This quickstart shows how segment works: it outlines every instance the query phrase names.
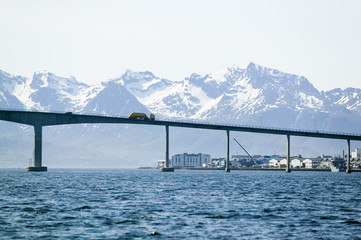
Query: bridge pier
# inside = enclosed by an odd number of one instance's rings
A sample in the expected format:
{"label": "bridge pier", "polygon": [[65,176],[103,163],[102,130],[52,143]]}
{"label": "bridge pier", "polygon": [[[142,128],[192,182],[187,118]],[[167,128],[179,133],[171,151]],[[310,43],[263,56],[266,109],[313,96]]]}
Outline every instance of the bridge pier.
{"label": "bridge pier", "polygon": [[350,139],[347,139],[347,164],[346,162],[347,166],[346,173],[351,173],[350,162]]}
{"label": "bridge pier", "polygon": [[226,150],[226,161],[225,172],[230,172],[230,168],[229,155],[229,143],[230,145],[229,136],[229,130],[226,130],[227,135],[227,139],[226,143],[227,141],[226,145],[227,143]]}
{"label": "bridge pier", "polygon": [[34,148],[33,165],[26,168],[27,171],[47,171],[47,167],[43,166],[42,165],[42,126],[40,125],[34,125]]}
{"label": "bridge pier", "polygon": [[165,165],[162,169],[161,167],[160,170],[162,172],[174,172],[174,168],[170,167],[169,166],[169,126],[167,125],[165,125],[166,134],[165,143],[165,148],[166,146],[165,153]]}
{"label": "bridge pier", "polygon": [[289,173],[291,172],[290,161],[290,136],[288,133],[287,138],[287,163],[286,172]]}

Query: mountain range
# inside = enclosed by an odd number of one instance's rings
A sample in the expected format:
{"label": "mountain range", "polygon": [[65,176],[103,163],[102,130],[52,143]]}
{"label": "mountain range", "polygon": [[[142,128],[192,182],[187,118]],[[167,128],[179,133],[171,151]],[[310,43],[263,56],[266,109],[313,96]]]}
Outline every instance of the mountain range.
{"label": "mountain range", "polygon": [[[361,133],[361,88],[334,89],[326,92],[317,90],[305,77],[287,73],[250,63],[246,68],[234,66],[219,72],[204,75],[194,73],[179,82],[158,77],[148,71],[142,72],[135,72],[128,70],[118,78],[108,80],[92,86],[78,81],[73,77],[65,78],[46,71],[38,71],[30,78],[15,76],[0,70],[0,109],[20,109],[38,111],[72,112],[83,114],[97,114],[126,117],[131,112],[155,113],[157,119],[182,120],[282,128],[302,129],[354,133]],[[114,126],[100,127],[96,125],[73,126],[50,127],[49,143],[63,144],[63,140],[70,137],[63,133],[68,129],[74,129],[68,148],[77,148],[69,151],[69,159],[74,158],[74,152],[84,153],[84,160],[91,158],[93,164],[99,156],[116,161],[119,157],[126,166],[137,166],[141,164],[150,164],[149,160],[138,160],[142,158],[163,159],[163,133],[156,128],[125,126]],[[210,150],[213,155],[222,156],[224,138],[222,133],[212,133],[194,130],[174,129],[173,133],[175,138],[174,151],[186,152],[186,150],[197,152]],[[25,144],[25,131],[30,136],[33,132],[27,127],[2,122],[0,126],[5,134],[0,139],[0,151],[8,153],[0,157],[0,165],[7,166],[14,158],[27,158],[30,154],[32,142],[28,144],[29,148],[23,155],[9,154],[15,149],[17,144],[6,144],[6,137],[12,136]],[[242,137],[247,136],[244,145],[255,153],[284,152],[284,142],[279,138],[247,134],[243,133]],[[338,141],[325,141],[315,144],[315,140],[305,140],[295,139],[297,145],[294,150],[301,154],[340,154],[344,146]],[[89,152],[87,147],[97,148],[111,139],[110,135],[117,140],[125,138],[122,147],[130,151],[101,148],[98,154]],[[133,139],[138,145],[140,135],[144,141],[143,146],[146,152],[140,157],[134,155],[133,148],[127,140]],[[80,142],[81,135],[96,136],[91,143]],[[43,154],[49,154],[49,158],[59,158],[55,151]],[[91,166],[113,166],[107,163]],[[114,134],[115,129],[123,134]],[[87,164],[80,162],[79,167]],[[189,145],[194,146],[190,150]],[[209,137],[213,136],[216,140]]]}

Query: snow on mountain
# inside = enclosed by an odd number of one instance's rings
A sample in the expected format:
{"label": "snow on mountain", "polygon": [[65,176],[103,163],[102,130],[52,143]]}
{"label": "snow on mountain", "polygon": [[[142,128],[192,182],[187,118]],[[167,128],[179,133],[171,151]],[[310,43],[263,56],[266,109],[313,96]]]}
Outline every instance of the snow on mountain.
{"label": "snow on mountain", "polygon": [[79,99],[80,93],[90,87],[83,83],[78,82],[74,77],[67,78],[56,76],[55,74],[45,71],[41,71],[35,73],[30,83],[24,87],[25,92],[30,93],[27,97],[27,101],[30,103],[27,107],[30,109],[35,109],[49,111],[76,111],[82,104],[82,99]]}
{"label": "snow on mountain", "polygon": [[361,113],[361,89],[351,88],[347,88],[344,90],[339,89],[341,88],[337,88],[326,92],[324,92],[325,97],[335,106],[341,107],[345,107],[347,109],[351,111],[356,111],[360,113]]}
{"label": "snow on mountain", "polygon": [[4,108],[25,109],[26,108],[24,104],[17,98],[16,93],[15,94],[17,88],[25,83],[26,79],[22,77],[18,76],[13,76],[8,73],[5,72],[0,70],[0,108]]}
{"label": "snow on mountain", "polygon": [[135,72],[128,70],[119,78],[112,81],[119,83],[127,87],[128,90],[136,97],[145,100],[155,93],[163,90],[173,84],[171,81],[154,76],[150,71],[142,72]]}
{"label": "snow on mountain", "polygon": [[113,80],[110,80],[116,84],[119,84],[123,86],[133,95],[137,98],[137,100],[148,108],[148,110],[160,116],[176,117],[182,114],[173,113],[172,109],[178,102],[170,102],[167,98],[173,94],[180,91],[179,89],[181,86],[181,82],[176,82],[154,76],[151,72],[134,72],[128,69],[121,77]]}
{"label": "snow on mountain", "polygon": [[[284,118],[280,121],[287,123],[286,126],[291,127],[297,116],[297,112],[310,108],[325,111],[323,97],[306,78],[291,74],[283,73],[277,70],[267,68],[251,63],[245,69],[238,67],[231,67],[224,71],[205,75],[193,74],[183,82],[183,88],[175,94],[174,93],[168,97],[177,97],[181,98],[183,102],[187,99],[192,111],[184,110],[189,113],[188,117],[195,119],[208,120],[219,122],[231,122],[241,124],[254,124],[258,125],[260,118],[265,115],[265,123],[270,123],[270,126],[275,126],[279,122],[278,118],[283,114],[288,117],[286,122]],[[274,115],[271,120],[269,115]],[[185,92],[186,97],[182,96]],[[174,109],[178,109],[176,105]]]}
{"label": "snow on mountain", "polygon": [[[0,71],[0,77],[1,81],[0,90],[0,107],[6,108],[25,109],[43,111],[70,111],[88,113],[99,113],[109,115],[119,115],[128,116],[130,112],[134,111],[149,112],[147,108],[143,105],[123,86],[112,81],[104,82],[93,86],[89,86],[83,83],[79,82],[73,77],[67,78],[56,76],[55,74],[45,71],[36,72],[30,80],[22,77],[15,77],[5,72]],[[157,83],[153,83],[147,87],[153,89],[157,87]]]}
{"label": "snow on mountain", "polygon": [[140,112],[149,113],[148,109],[142,104],[122,85],[112,81],[103,82],[99,85],[95,87],[90,88],[84,92],[87,97],[86,104],[82,110],[83,113],[95,113],[107,115],[113,115],[126,117],[132,112]]}
{"label": "snow on mountain", "polygon": [[325,119],[346,114],[361,115],[361,89],[348,88],[344,90],[338,89],[320,93],[305,77],[287,73],[250,63],[246,68],[234,66],[219,72],[203,75],[194,73],[182,81],[173,81],[157,77],[149,71],[143,72],[135,72],[128,70],[119,78],[114,79],[92,86],[79,82],[73,77],[68,78],[60,77],[46,71],[36,72],[32,79],[12,76],[4,72],[0,72],[1,81],[0,96],[2,107],[11,106],[36,110],[49,111],[71,111],[87,113],[100,113],[108,115],[127,115],[132,111],[153,112],[160,118],[191,119],[254,125],[280,126],[295,128],[310,128],[310,119]]}
{"label": "snow on mountain", "polygon": [[[298,114],[306,109],[312,109],[323,112],[328,110],[324,102],[328,102],[310,82],[304,77],[282,72],[251,63],[245,68],[234,66],[222,71],[205,75],[193,74],[181,81],[171,81],[157,77],[149,72],[133,72],[129,70],[119,78],[112,81],[123,86],[152,112],[163,118],[175,118],[204,120],[239,123],[244,124],[255,124],[255,118],[259,119],[263,114],[266,118],[265,123],[269,122],[271,126],[276,126],[280,115],[285,113],[288,118],[283,120],[287,127],[292,127],[297,118]],[[271,120],[268,115],[275,115]]]}
{"label": "snow on mountain", "polygon": [[85,99],[81,99],[81,94],[79,94],[90,87],[83,83],[78,82],[74,77],[67,78],[56,76],[55,74],[44,71],[36,72],[30,80],[23,77],[15,77],[0,70],[1,85],[0,86],[1,96],[5,95],[4,91],[8,92],[11,96],[19,102],[18,104],[14,103],[9,105],[13,107],[13,108],[46,111],[67,111],[79,109]]}

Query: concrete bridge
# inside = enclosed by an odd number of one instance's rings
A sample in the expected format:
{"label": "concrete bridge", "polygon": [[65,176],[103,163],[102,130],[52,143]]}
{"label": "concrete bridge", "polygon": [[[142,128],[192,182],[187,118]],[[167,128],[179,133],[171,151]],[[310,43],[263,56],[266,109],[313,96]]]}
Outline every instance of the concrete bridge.
{"label": "concrete bridge", "polygon": [[231,125],[211,124],[175,121],[149,120],[141,120],[118,117],[101,116],[93,115],[87,115],[67,113],[34,112],[26,111],[0,110],[0,120],[29,125],[34,126],[34,151],[33,166],[27,168],[28,171],[47,171],[47,167],[42,166],[42,127],[49,126],[71,124],[97,124],[101,123],[120,124],[132,124],[155,125],[165,126],[165,167],[160,171],[174,171],[169,165],[169,127],[179,127],[218,130],[226,131],[226,172],[230,172],[229,157],[230,131],[247,132],[282,135],[287,136],[287,163],[286,172],[290,172],[290,136],[296,136],[311,137],[333,139],[342,139],[347,141],[347,173],[351,173],[350,162],[350,140],[361,141],[361,135],[357,134],[349,134],[312,131],[298,130],[252,127]]}

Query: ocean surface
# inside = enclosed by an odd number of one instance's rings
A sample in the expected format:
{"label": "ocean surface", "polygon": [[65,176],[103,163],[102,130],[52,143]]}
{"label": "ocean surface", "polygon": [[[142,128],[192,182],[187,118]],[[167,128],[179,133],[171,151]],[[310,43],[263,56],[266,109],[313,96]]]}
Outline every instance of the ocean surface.
{"label": "ocean surface", "polygon": [[51,169],[47,172],[27,172],[23,169],[0,169],[0,239],[361,239],[361,173],[301,172],[288,173],[275,171],[233,171],[229,173],[222,171],[177,170],[172,173],[165,173],[158,170],[94,169]]}

